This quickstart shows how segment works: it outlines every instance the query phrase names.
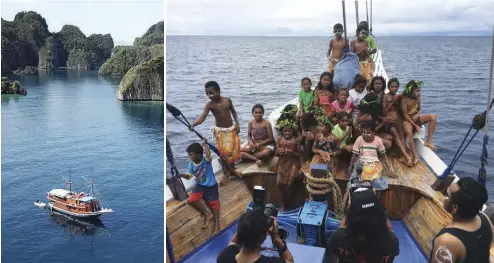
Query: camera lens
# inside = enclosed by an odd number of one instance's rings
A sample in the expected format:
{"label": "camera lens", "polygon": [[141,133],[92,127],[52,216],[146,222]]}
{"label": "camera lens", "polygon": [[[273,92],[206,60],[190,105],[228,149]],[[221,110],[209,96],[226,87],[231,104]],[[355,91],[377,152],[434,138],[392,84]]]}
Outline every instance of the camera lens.
{"label": "camera lens", "polygon": [[274,205],[269,203],[265,205],[264,213],[268,218],[269,227],[271,227],[273,225],[273,221],[271,217],[277,217],[278,213],[278,211]]}

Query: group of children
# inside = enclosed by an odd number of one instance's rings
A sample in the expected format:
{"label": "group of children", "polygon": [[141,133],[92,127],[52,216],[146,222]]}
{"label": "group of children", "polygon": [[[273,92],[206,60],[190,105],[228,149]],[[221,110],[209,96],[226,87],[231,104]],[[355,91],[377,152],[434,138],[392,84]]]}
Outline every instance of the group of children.
{"label": "group of children", "polygon": [[[407,83],[402,93],[398,95],[399,83],[397,78],[390,79],[387,84],[382,76],[375,76],[369,81],[364,69],[361,74],[355,76],[353,87],[336,89],[333,85],[333,74],[328,71],[321,74],[317,85],[313,91],[311,78],[305,77],[301,80],[298,105],[287,105],[275,125],[281,135],[275,140],[271,123],[264,118],[264,107],[259,103],[252,107],[253,118],[248,124],[248,144],[241,148],[239,138],[240,126],[237,114],[230,98],[221,96],[219,84],[214,81],[206,82],[205,91],[210,100],[206,105],[201,116],[191,124],[190,130],[204,122],[210,111],[215,117],[214,133],[224,173],[219,183],[223,185],[233,176],[241,177],[241,172],[236,169],[235,163],[241,160],[254,162],[261,166],[275,154],[278,158],[275,166],[281,211],[285,210],[285,199],[290,192],[293,181],[303,177],[316,154],[320,157],[321,162],[326,163],[331,167],[333,160],[352,156],[348,166],[348,173],[340,180],[351,180],[358,176],[365,180],[371,181],[375,190],[383,190],[387,188],[387,180],[381,176],[383,166],[378,157],[382,156],[384,167],[389,177],[397,177],[386,156],[386,150],[395,145],[403,157],[403,161],[410,167],[418,163],[419,159],[414,146],[413,133],[421,129],[421,125],[429,123],[427,140],[425,145],[433,150],[432,137],[436,123],[436,115],[420,113],[420,90],[423,82],[413,80]],[[220,206],[218,188],[212,166],[212,161],[208,143],[204,140],[202,146],[196,143],[189,146],[187,151],[191,160],[184,178],[197,178],[188,202],[204,216],[204,229],[212,218],[215,222],[214,233],[220,233],[219,210]],[[360,57],[361,68],[368,61],[369,55],[375,52],[375,41],[368,39],[368,25],[361,23],[357,30],[358,38],[350,43],[350,49]],[[337,39],[331,40],[328,55],[332,54],[330,68],[336,64],[343,53],[342,49],[346,44],[341,42],[342,25],[338,24],[333,28]],[[212,211],[212,216],[199,200],[204,198]],[[357,175],[355,166],[363,166],[362,172]],[[409,153],[405,145],[408,138]],[[387,85],[389,92],[385,93]]]}

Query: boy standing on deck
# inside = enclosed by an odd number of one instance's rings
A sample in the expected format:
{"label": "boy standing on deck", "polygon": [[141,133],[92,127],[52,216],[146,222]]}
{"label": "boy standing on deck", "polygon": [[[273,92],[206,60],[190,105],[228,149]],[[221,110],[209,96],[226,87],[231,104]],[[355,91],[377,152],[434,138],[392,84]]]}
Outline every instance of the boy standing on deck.
{"label": "boy standing on deck", "polygon": [[344,31],[343,27],[344,26],[339,23],[338,23],[334,25],[333,31],[336,37],[336,38],[331,39],[329,43],[328,53],[327,54],[329,63],[328,70],[330,72],[332,72],[335,65],[339,62],[340,58],[344,55],[345,40],[342,36],[342,35]]}
{"label": "boy standing on deck", "polygon": [[366,30],[365,26],[359,26],[356,31],[357,35],[357,39],[351,41],[350,46],[350,51],[354,53],[359,57],[359,61],[361,70],[361,75],[365,77],[369,81],[371,78],[370,65],[369,61],[370,57],[369,45],[366,39],[368,35],[368,31]]}
{"label": "boy standing on deck", "polygon": [[[215,223],[214,232],[216,234],[220,232],[219,215],[219,211],[220,207],[218,187],[212,165],[212,156],[205,138],[202,142],[202,147],[199,143],[194,143],[188,146],[186,150],[191,161],[188,166],[186,174],[182,174],[179,176],[188,180],[194,177],[196,182],[188,201],[188,203],[203,215],[204,221],[202,229],[206,228],[210,220],[214,218]],[[210,215],[201,200],[203,197],[212,211],[213,215]]]}
{"label": "boy standing on deck", "polygon": [[[239,161],[241,157],[240,152],[240,139],[238,135],[240,131],[238,116],[230,98],[221,96],[219,84],[215,81],[210,81],[205,84],[205,91],[210,100],[206,105],[201,116],[192,123],[191,129],[203,123],[211,110],[215,118],[214,136],[215,136],[221,159],[226,162],[226,167],[224,167],[224,175],[220,181],[220,186],[225,184],[231,175],[235,175],[241,178],[241,173],[235,169],[235,163]],[[235,125],[233,122],[234,119]]]}

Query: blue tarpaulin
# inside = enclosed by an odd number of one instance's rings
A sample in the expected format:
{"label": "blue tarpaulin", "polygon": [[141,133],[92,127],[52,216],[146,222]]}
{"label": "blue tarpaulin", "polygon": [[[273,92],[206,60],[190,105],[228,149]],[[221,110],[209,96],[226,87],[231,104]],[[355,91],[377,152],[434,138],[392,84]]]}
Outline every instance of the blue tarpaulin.
{"label": "blue tarpaulin", "polygon": [[355,54],[351,52],[347,52],[340,60],[334,68],[334,72],[333,83],[335,88],[345,88],[350,89],[353,87],[354,79],[356,75],[361,73],[359,61],[359,57]]}
{"label": "blue tarpaulin", "polygon": [[[193,263],[197,262],[206,263],[215,263],[218,254],[227,246],[237,229],[237,222],[235,222],[221,232],[218,236],[214,236],[202,245],[186,256],[179,261],[185,263]],[[427,261],[425,256],[416,242],[409,232],[405,225],[402,221],[391,221],[394,230],[400,242],[400,255],[393,261],[396,263],[426,263]],[[287,245],[294,257],[295,262],[314,263],[322,262],[324,255],[324,248],[307,246],[296,244],[296,227],[289,223],[282,222],[285,220],[279,220],[279,226],[288,230],[289,234],[287,241]],[[271,241],[268,237],[263,246],[272,248]],[[276,254],[276,252],[270,251],[264,251],[263,254],[271,256]]]}

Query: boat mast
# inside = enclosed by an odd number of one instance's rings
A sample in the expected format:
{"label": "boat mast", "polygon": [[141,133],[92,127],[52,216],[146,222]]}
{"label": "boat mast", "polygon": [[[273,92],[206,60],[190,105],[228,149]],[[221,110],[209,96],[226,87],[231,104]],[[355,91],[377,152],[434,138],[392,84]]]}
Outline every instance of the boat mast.
{"label": "boat mast", "polygon": [[345,4],[345,0],[342,0],[342,5],[343,17],[344,29],[345,45],[349,44],[348,43],[347,32],[346,19]]}
{"label": "boat mast", "polygon": [[492,86],[493,73],[494,63],[494,24],[493,26],[492,46],[491,55],[491,59],[489,77],[487,102],[485,114],[485,121],[484,132],[485,134],[483,140],[483,146],[481,158],[481,166],[479,169],[479,182],[485,186],[486,178],[486,171],[485,166],[487,163],[487,146],[489,137],[488,136],[488,124],[489,112],[493,102],[491,102]]}
{"label": "boat mast", "polygon": [[372,33],[372,17],[373,19],[372,14],[372,0],[370,0],[370,24],[369,22],[370,29],[369,27],[370,33]]}
{"label": "boat mast", "polygon": [[355,0],[355,4],[356,16],[356,22],[358,28],[359,21],[359,17],[358,6],[358,2],[359,1]]}
{"label": "boat mast", "polygon": [[368,24],[369,22],[369,17],[368,4],[368,0],[366,0],[366,20]]}

